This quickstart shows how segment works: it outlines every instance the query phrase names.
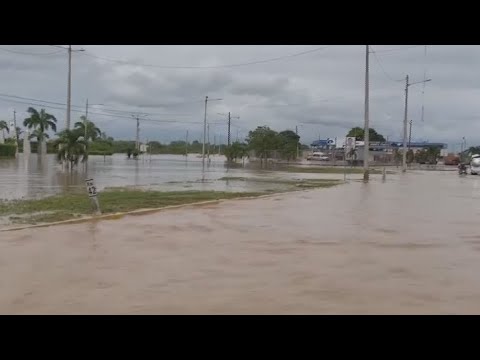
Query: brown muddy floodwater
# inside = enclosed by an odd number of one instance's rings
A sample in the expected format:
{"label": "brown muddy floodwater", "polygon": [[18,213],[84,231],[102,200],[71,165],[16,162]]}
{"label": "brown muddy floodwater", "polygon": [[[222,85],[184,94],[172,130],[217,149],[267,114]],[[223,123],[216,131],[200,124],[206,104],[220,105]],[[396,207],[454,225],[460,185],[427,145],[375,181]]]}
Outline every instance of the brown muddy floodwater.
{"label": "brown muddy floodwater", "polygon": [[[246,178],[270,178],[274,177],[285,179],[299,178],[306,179],[319,176],[315,174],[299,174],[260,169],[256,166],[246,163],[244,168],[241,163],[234,167],[226,167],[224,156],[212,155],[203,169],[202,159],[191,153],[188,157],[180,155],[142,155],[139,160],[127,159],[126,154],[115,154],[111,156],[89,156],[87,172],[83,164],[79,166],[71,173],[64,170],[56,160],[55,154],[40,157],[33,153],[28,156],[21,154],[15,159],[0,159],[0,200],[31,199],[72,192],[85,192],[85,179],[93,178],[97,187],[100,191],[107,187],[122,187],[126,186],[144,189],[163,191],[213,190],[220,191],[233,191],[238,192],[263,191],[270,189],[282,190],[282,186],[263,183],[239,181],[225,181],[220,179],[237,177]],[[337,179],[343,179],[343,174],[322,174],[322,178]],[[350,175],[350,178],[360,178],[360,175]]]}
{"label": "brown muddy floodwater", "polygon": [[462,178],[452,172],[420,172],[389,177],[384,184],[376,178],[368,184],[353,182],[333,188],[285,194],[253,200],[235,200],[207,206],[171,210],[143,216],[130,216],[117,220],[0,233],[0,314],[40,313],[45,314],[386,314],[480,314],[480,233],[478,224],[480,203],[480,177],[469,176]]}

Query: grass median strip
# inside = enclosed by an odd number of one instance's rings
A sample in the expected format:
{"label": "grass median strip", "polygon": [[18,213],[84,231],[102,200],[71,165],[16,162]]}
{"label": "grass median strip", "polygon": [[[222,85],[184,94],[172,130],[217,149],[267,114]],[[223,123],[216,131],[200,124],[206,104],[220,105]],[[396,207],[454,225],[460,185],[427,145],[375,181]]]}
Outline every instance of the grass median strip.
{"label": "grass median strip", "polygon": [[[236,192],[199,191],[171,192],[131,190],[129,189],[123,190],[118,190],[100,192],[98,196],[103,214],[131,211],[141,209],[167,207],[167,206],[187,204],[211,200],[230,199],[263,195],[263,193],[253,192]],[[0,217],[8,217],[11,223],[31,224],[66,220],[92,214],[92,205],[86,194],[64,194],[36,200],[24,200],[0,202]]]}
{"label": "grass median strip", "polygon": [[[177,205],[186,205],[205,201],[254,197],[283,191],[235,192],[209,191],[154,191],[126,188],[106,189],[99,193],[98,197],[103,215],[145,209],[159,208]],[[5,224],[35,224],[62,221],[92,215],[92,205],[86,194],[80,193],[70,193],[32,200],[0,201],[0,216]],[[291,186],[289,191],[309,188],[326,187],[336,185],[336,181],[290,181]],[[271,184],[276,184],[273,179]]]}

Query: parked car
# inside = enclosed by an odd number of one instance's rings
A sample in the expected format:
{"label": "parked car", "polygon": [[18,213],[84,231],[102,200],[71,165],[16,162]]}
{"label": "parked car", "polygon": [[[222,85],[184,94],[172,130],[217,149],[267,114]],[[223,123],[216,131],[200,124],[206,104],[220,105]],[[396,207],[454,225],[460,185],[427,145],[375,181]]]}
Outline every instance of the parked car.
{"label": "parked car", "polygon": [[326,156],[325,154],[317,152],[315,152],[307,156],[307,160],[312,161],[328,161],[330,160],[329,156]]}

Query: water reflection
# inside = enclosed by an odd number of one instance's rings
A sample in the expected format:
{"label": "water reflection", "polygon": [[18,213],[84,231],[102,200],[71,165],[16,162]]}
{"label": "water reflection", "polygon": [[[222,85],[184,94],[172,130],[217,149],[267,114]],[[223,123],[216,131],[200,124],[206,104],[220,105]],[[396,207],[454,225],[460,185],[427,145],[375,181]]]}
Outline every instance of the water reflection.
{"label": "water reflection", "polygon": [[[90,156],[87,167],[81,164],[71,172],[64,170],[62,164],[57,163],[55,155],[48,155],[40,157],[36,154],[27,155],[19,154],[17,159],[0,160],[0,199],[36,198],[61,193],[83,191],[85,178],[93,178],[99,190],[109,187],[116,187],[129,186],[149,189],[171,191],[199,190],[238,191],[260,191],[273,188],[269,183],[260,184],[244,181],[233,181],[228,183],[218,180],[224,177],[268,177],[272,176],[271,170],[249,163],[228,164],[223,156],[211,156],[210,161],[203,167],[201,158],[191,155],[187,157],[180,155],[155,155],[143,157],[138,160],[128,159],[123,153],[108,157],[100,156]],[[275,177],[290,178],[319,178],[318,174],[275,173]],[[343,174],[322,174],[321,178],[343,178]]]}

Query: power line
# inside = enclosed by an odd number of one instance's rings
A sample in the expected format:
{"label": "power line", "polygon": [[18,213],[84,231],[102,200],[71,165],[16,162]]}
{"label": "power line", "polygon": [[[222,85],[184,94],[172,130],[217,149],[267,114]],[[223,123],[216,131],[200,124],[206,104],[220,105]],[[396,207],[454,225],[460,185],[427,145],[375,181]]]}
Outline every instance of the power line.
{"label": "power line", "polygon": [[122,60],[102,57],[94,55],[90,53],[82,53],[82,55],[107,61],[124,64],[138,66],[143,67],[147,67],[169,69],[207,69],[228,68],[245,66],[265,63],[282,60],[288,58],[296,57],[319,51],[327,48],[331,46],[325,46],[301,52],[284,56],[266,59],[248,62],[242,63],[224,65],[212,66],[169,66],[163,65],[145,64],[141,64]]}
{"label": "power line", "polygon": [[415,45],[413,46],[406,47],[400,48],[391,49],[381,50],[376,51],[379,53],[386,53],[400,51],[406,50],[419,47],[425,45]]}
{"label": "power line", "polygon": [[370,47],[371,51],[371,54],[372,52],[376,61],[380,67],[385,76],[390,80],[394,82],[399,82],[404,80],[397,80],[391,77],[385,70],[382,64],[376,54],[376,50],[375,52],[372,47]]}
{"label": "power line", "polygon": [[60,50],[58,51],[47,53],[35,53],[25,52],[14,50],[9,49],[5,48],[0,48],[0,50],[1,50],[12,53],[17,54],[29,55],[36,56],[47,56],[57,54],[61,52]]}
{"label": "power line", "polygon": [[[10,102],[23,104],[35,106],[41,106],[41,107],[64,111],[66,108],[42,104],[10,99],[3,99],[0,94],[0,101]],[[156,122],[161,123],[180,123],[195,124],[199,124],[202,122],[197,122],[181,120],[171,119],[142,119],[142,121]],[[131,120],[131,117],[123,115],[105,114],[106,113],[88,112],[91,114],[101,116],[110,117],[118,119],[126,119]],[[84,114],[84,110],[79,110],[73,109],[70,111],[74,112]]]}
{"label": "power line", "polygon": [[[50,104],[57,105],[66,106],[66,104],[65,103],[55,102],[45,100],[26,97],[16,95],[0,93],[0,96],[17,99],[33,101],[37,102]],[[152,113],[136,112],[136,113],[144,115],[170,116],[172,115],[179,116],[190,116],[193,114],[168,114]],[[136,111],[124,110],[122,110],[110,108],[102,108],[98,110],[109,112],[129,113],[127,114],[129,114]],[[72,107],[79,108],[83,109],[84,108],[83,104],[82,106],[78,105],[72,105]]]}

